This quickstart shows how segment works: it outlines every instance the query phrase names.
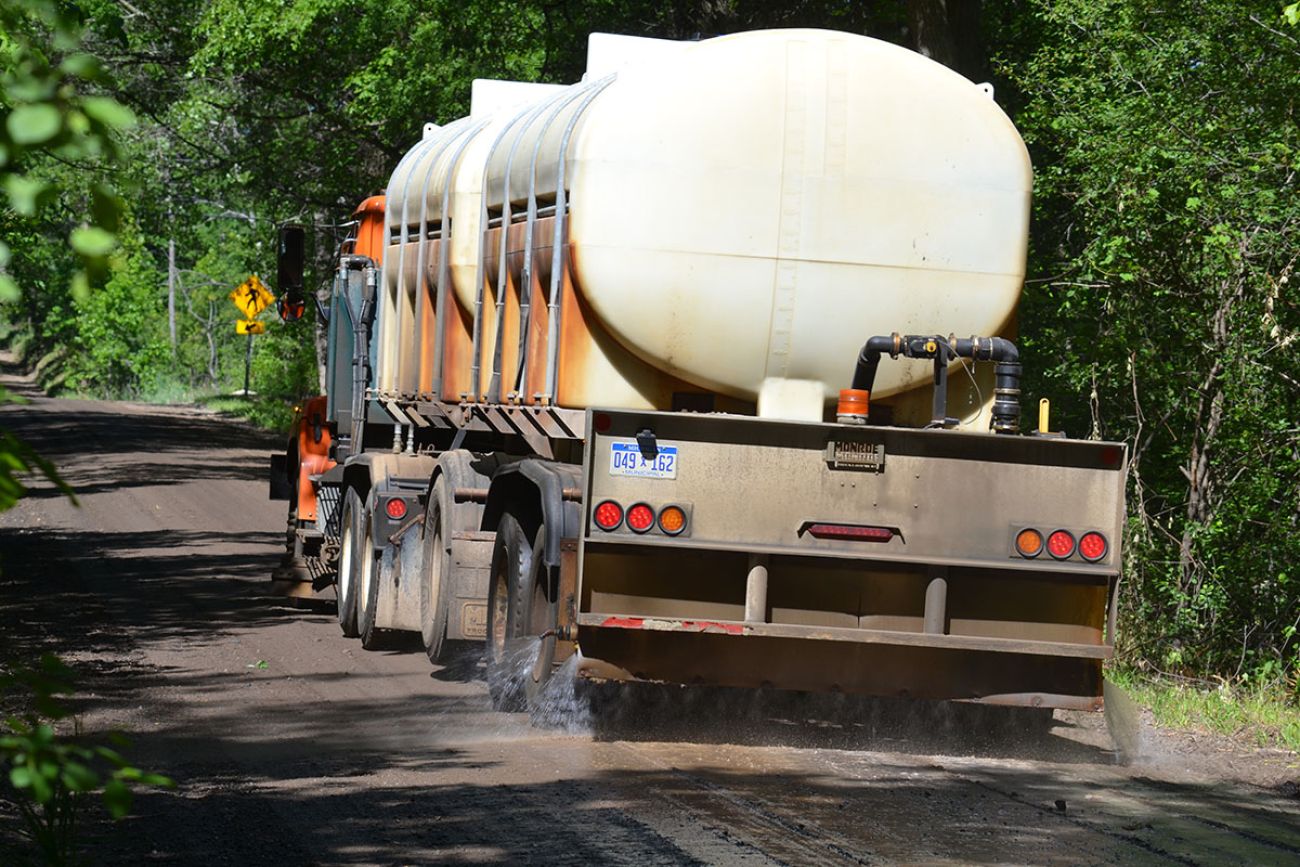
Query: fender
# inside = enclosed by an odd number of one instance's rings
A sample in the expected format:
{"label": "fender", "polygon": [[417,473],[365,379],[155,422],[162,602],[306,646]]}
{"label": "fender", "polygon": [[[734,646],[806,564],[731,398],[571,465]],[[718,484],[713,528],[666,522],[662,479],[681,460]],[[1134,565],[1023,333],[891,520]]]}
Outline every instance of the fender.
{"label": "fender", "polygon": [[530,458],[501,467],[492,479],[483,516],[482,529],[494,531],[507,508],[521,518],[526,532],[535,533],[538,526],[546,526],[545,564],[549,567],[558,567],[560,563],[560,541],[565,538],[575,538],[580,534],[582,512],[581,502],[564,499],[564,489],[580,489],[582,480],[581,467]]}
{"label": "fender", "polygon": [[[344,486],[357,489],[363,500],[368,502],[371,492],[401,491],[412,495],[411,500],[419,499],[416,491],[427,490],[428,480],[436,467],[436,460],[432,456],[383,453],[362,453],[348,459],[343,472]],[[379,520],[373,540],[376,550],[380,550],[387,545],[388,536],[398,528],[398,523],[390,521],[381,511],[377,516]]]}
{"label": "fender", "polygon": [[[438,454],[436,466],[428,480],[423,499],[426,504],[432,499],[434,486],[439,478],[446,478],[446,502],[442,503],[443,515],[454,516],[449,529],[453,531],[475,530],[479,528],[482,507],[474,503],[454,503],[451,493],[458,488],[478,488],[484,486],[495,467],[485,468],[486,472],[475,468],[476,461],[481,461],[471,452],[462,448]],[[449,550],[452,536],[450,532],[445,534],[444,540]]]}

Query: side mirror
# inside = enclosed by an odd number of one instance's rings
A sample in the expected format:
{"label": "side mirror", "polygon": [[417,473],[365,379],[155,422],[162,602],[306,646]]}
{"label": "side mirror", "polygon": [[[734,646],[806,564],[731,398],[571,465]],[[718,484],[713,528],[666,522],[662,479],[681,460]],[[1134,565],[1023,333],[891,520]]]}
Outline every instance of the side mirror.
{"label": "side mirror", "polygon": [[304,309],[303,295],[305,256],[305,230],[299,225],[287,225],[281,227],[278,234],[277,257],[277,289],[279,293],[278,311],[283,321],[295,321],[302,316]]}

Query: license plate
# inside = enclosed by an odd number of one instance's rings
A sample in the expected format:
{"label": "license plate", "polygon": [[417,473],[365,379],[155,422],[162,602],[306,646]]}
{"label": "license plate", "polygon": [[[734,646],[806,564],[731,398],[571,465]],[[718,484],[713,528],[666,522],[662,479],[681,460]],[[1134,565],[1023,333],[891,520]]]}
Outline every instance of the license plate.
{"label": "license plate", "polygon": [[677,479],[677,447],[661,444],[657,445],[657,456],[648,460],[642,455],[639,445],[634,441],[618,442],[610,442],[610,475],[616,475],[646,478]]}

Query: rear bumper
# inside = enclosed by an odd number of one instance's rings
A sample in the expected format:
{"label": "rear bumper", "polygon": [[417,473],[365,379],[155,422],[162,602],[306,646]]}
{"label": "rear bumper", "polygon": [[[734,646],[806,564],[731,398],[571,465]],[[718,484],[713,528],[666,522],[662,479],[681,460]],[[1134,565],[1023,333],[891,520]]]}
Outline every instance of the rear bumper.
{"label": "rear bumper", "polygon": [[1113,654],[1112,646],[953,635],[939,635],[801,625],[636,617],[590,613],[577,616],[578,637],[584,658],[578,672],[589,679],[658,682],[847,693],[1094,711],[1102,710],[1102,662]]}
{"label": "rear bumper", "polygon": [[1113,646],[1095,645],[990,637],[897,632],[884,630],[859,629],[783,624],[701,620],[687,620],[633,617],[587,613],[578,616],[578,627],[711,634],[857,643],[1056,657],[1104,660],[1113,657]]}

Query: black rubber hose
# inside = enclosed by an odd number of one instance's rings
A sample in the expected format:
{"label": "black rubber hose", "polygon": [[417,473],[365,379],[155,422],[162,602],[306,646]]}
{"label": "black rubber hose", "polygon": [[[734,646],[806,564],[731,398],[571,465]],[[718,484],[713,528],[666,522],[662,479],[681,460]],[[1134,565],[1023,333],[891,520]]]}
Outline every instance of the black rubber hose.
{"label": "black rubber hose", "polygon": [[882,353],[897,354],[899,347],[899,339],[896,334],[889,336],[872,336],[863,347],[858,358],[851,384],[853,389],[870,391],[873,386]]}
{"label": "black rubber hose", "polygon": [[999,337],[974,337],[967,339],[951,339],[952,348],[958,356],[970,358],[975,361],[996,361],[994,400],[992,412],[992,428],[998,433],[1018,433],[1020,424],[1020,380],[1023,370],[1019,360],[1018,348],[1013,342]]}
{"label": "black rubber hose", "polygon": [[976,361],[987,361],[1017,363],[1019,359],[1018,348],[1011,341],[998,337],[972,337],[960,339],[951,339],[950,343],[955,354],[960,357],[970,358]]}

